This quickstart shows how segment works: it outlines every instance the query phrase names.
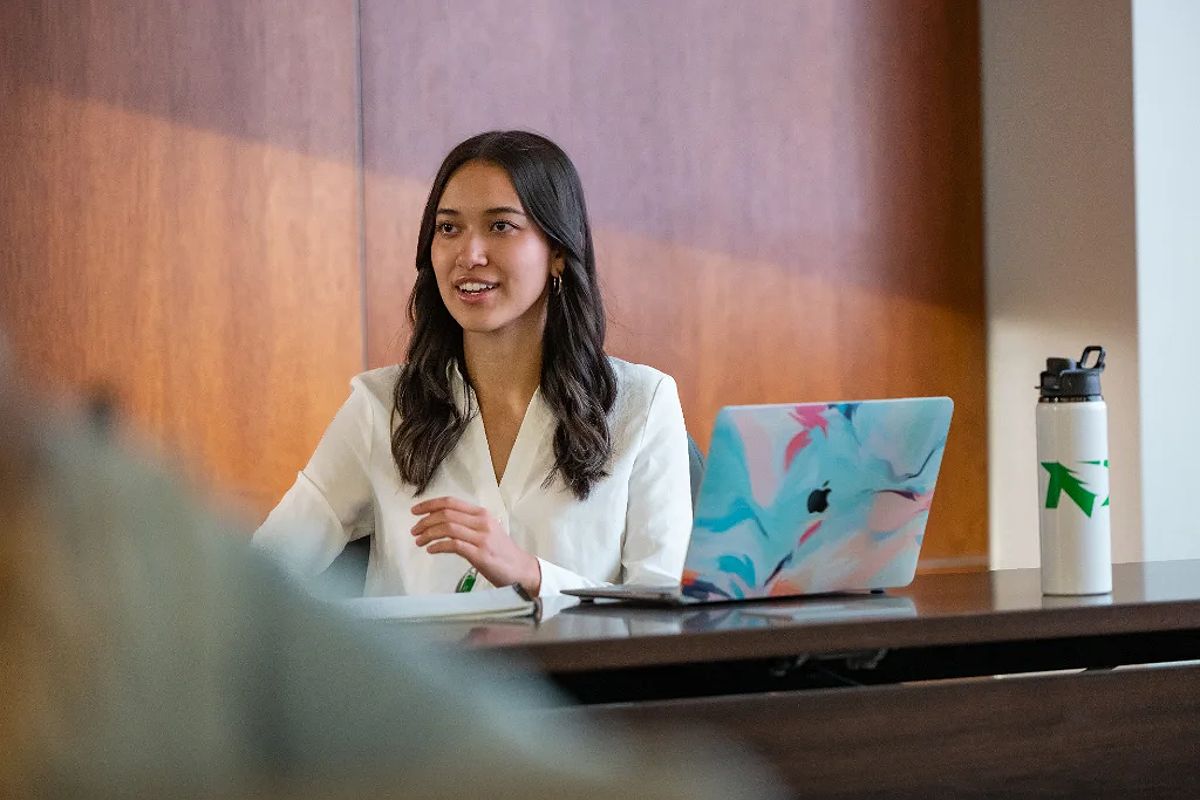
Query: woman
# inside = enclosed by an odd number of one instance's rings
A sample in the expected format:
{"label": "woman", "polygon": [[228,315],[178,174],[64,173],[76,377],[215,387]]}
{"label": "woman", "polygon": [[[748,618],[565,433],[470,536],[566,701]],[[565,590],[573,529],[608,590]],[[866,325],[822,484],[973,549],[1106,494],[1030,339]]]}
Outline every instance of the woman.
{"label": "woman", "polygon": [[530,594],[550,595],[564,589],[613,582],[666,584],[679,581],[691,522],[686,435],[675,382],[657,370],[608,357],[603,351],[605,319],[582,187],[572,162],[554,142],[527,132],[488,132],[453,148],[436,175],[422,218],[417,249],[417,277],[408,308],[413,331],[405,364],[360,374],[305,470],[253,538],[301,573],[316,574],[327,567],[350,539],[373,533],[366,594],[418,594],[468,590],[476,580],[496,586],[518,583]]}

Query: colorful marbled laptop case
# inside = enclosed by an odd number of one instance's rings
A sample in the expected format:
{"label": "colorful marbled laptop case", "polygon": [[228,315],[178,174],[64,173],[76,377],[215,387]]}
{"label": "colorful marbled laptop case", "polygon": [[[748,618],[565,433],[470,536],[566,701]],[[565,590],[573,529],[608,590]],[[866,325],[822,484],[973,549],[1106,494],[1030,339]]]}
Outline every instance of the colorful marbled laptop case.
{"label": "colorful marbled laptop case", "polygon": [[910,583],[914,575],[954,406],[950,398],[918,398],[851,403],[726,407],[718,414],[695,513],[695,521],[683,578],[682,599],[693,602],[899,587]]}

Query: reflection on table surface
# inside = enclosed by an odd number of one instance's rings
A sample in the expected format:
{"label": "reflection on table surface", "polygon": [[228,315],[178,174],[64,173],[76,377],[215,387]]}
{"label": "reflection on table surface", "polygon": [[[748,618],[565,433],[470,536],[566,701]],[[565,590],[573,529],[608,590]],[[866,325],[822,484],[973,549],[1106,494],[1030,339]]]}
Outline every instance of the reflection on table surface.
{"label": "reflection on table surface", "polygon": [[574,598],[553,598],[546,602],[539,618],[488,622],[417,624],[417,633],[439,641],[487,647],[534,646],[550,643],[611,640],[728,631],[838,627],[887,624],[984,615],[988,616],[1111,611],[1114,607],[1165,604],[1200,607],[1200,560],[1114,564],[1114,593],[1093,597],[1049,597],[1041,595],[1039,570],[1031,569],[918,576],[911,586],[881,595],[849,594],[763,600],[684,607],[647,607],[612,601],[579,604]]}
{"label": "reflection on table surface", "polygon": [[620,602],[583,603],[568,609],[549,622],[563,629],[581,633],[591,630],[610,629],[614,619],[623,624],[625,633],[632,635],[654,635],[740,629],[752,629],[805,624],[818,625],[860,620],[916,616],[916,607],[908,596],[864,595],[827,596],[786,600],[769,600],[676,607],[632,607]]}

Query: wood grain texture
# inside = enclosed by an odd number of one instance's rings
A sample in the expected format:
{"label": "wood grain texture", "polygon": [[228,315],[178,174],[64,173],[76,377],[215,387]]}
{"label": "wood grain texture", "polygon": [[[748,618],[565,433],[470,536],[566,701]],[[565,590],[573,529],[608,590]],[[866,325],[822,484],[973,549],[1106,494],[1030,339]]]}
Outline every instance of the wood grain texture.
{"label": "wood grain texture", "polygon": [[923,554],[934,569],[983,568],[987,555],[986,417],[977,7],[951,0],[868,2],[749,3],[733,8],[716,0],[642,4],[610,0],[575,5],[542,0],[387,3],[365,0],[363,7],[363,79],[368,363],[373,367],[400,360],[405,342],[404,306],[412,282],[417,223],[430,179],[451,145],[481,130],[515,127],[539,130],[564,145],[579,167],[588,196],[610,319],[609,352],[655,366],[677,377],[689,429],[704,448],[718,407],[729,404],[945,394],[955,399],[956,412]]}
{"label": "wood grain texture", "polygon": [[210,484],[240,495],[257,513],[270,506],[293,479],[346,393],[346,379],[362,368],[356,146],[356,47],[353,3],[311,0],[283,5],[263,0],[93,2],[58,0],[36,4],[6,3],[0,11],[0,273],[0,321],[21,368],[40,385],[71,392],[104,386],[115,395],[121,416]]}
{"label": "wood grain texture", "polygon": [[740,739],[776,770],[796,797],[1051,797],[1058,798],[1193,797],[1197,771],[1195,753],[1200,741],[1194,719],[1200,711],[1200,667],[1193,665],[1108,673],[867,688],[629,704],[550,712],[557,716],[616,724],[645,732],[708,729]]}

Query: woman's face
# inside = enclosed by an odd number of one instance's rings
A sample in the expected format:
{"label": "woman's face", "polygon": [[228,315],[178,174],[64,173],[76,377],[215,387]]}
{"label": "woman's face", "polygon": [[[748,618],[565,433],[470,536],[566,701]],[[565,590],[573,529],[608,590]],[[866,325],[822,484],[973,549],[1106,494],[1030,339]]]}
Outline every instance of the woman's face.
{"label": "woman's face", "polygon": [[470,161],[458,169],[448,181],[437,208],[430,256],[443,302],[465,332],[487,334],[527,327],[539,336],[544,328],[549,277],[562,272],[562,260],[538,225],[528,216],[504,168],[484,161]]}

